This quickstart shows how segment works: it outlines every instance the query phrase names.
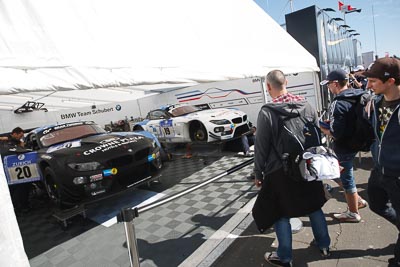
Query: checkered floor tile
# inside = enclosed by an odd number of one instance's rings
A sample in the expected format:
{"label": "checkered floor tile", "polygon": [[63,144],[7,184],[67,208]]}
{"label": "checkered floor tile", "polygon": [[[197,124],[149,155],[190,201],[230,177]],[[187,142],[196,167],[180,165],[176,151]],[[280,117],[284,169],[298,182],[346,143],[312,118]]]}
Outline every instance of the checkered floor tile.
{"label": "checkered floor tile", "polygon": [[[223,177],[192,192],[163,205],[139,214],[133,221],[138,244],[141,266],[176,266],[191,254],[208,238],[238,211],[256,192],[252,182],[246,179],[252,169],[251,165],[238,171]],[[129,266],[129,259],[126,243],[124,224],[115,224],[110,227],[105,227],[96,223],[89,219],[84,219],[77,216],[65,231],[61,230],[57,224],[44,223],[52,218],[49,211],[43,215],[38,211],[36,224],[33,228],[25,218],[19,220],[26,250],[29,251],[30,263],[32,267],[39,266]],[[212,158],[204,159],[197,158],[189,159],[177,159],[163,173],[162,184],[168,184],[169,178],[179,176],[179,182],[161,192],[168,197],[209,179],[248,159],[230,156],[226,156],[213,162]],[[121,208],[113,204],[114,211],[110,207],[96,212],[110,214]],[[35,242],[49,243],[35,250]],[[159,184],[155,184],[156,191],[161,188]],[[34,237],[26,239],[30,234]],[[48,238],[42,239],[41,235]],[[36,231],[40,232],[39,236]]]}

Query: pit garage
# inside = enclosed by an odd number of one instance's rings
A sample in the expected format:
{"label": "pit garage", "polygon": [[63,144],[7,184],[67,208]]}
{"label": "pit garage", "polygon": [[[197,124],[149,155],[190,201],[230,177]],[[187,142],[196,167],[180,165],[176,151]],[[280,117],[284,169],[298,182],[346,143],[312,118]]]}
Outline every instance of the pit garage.
{"label": "pit garage", "polygon": [[[3,6],[4,14],[0,20],[8,29],[0,33],[5,43],[1,46],[0,83],[0,133],[7,133],[18,126],[26,130],[50,124],[66,123],[83,120],[92,120],[102,126],[116,120],[135,122],[145,117],[149,111],[161,105],[183,103],[208,106],[212,109],[221,108],[235,108],[247,113],[249,120],[255,124],[258,110],[268,100],[263,87],[263,78],[270,70],[278,68],[287,73],[291,91],[306,97],[315,107],[319,108],[318,66],[315,59],[253,1],[203,1],[193,5],[185,1],[95,1],[46,0],[42,1],[5,1]],[[116,223],[115,216],[124,208],[160,199],[188,189],[248,160],[214,146],[202,150],[192,146],[192,158],[182,158],[187,152],[185,147],[172,152],[172,161],[165,164],[160,181],[128,190],[121,194],[61,215],[39,189],[31,199],[33,210],[16,218],[19,229],[13,224],[12,207],[4,213],[15,231],[10,239],[14,241],[21,231],[23,248],[10,249],[16,256],[0,255],[1,262],[12,260],[13,266],[27,266],[22,259],[27,255],[31,266],[127,266],[130,262],[123,223]],[[196,266],[187,262],[206,240],[217,240],[220,227],[231,221],[258,191],[247,178],[251,172],[251,165],[236,171],[170,202],[142,213],[134,219],[141,266]],[[7,249],[9,239],[2,239],[1,245]],[[271,42],[272,38],[282,42]]]}
{"label": "pit garage", "polygon": [[[192,155],[190,159],[185,157],[187,152],[185,146],[172,151],[172,159],[165,164],[160,180],[134,189],[130,189],[113,197],[85,206],[85,213],[80,213],[66,220],[66,225],[54,216],[58,212],[45,195],[35,195],[31,197],[32,209],[29,213],[17,217],[25,249],[31,266],[128,266],[130,262],[127,248],[125,231],[122,223],[117,223],[116,217],[122,209],[150,203],[184,191],[222,173],[231,168],[249,160],[249,157],[238,157],[235,152],[221,151],[220,146],[213,145],[192,147]],[[190,257],[206,240],[210,238],[256,195],[257,191],[252,182],[246,178],[251,174],[251,166],[246,166],[201,188],[158,207],[140,214],[133,221],[136,234],[141,266],[177,266]]]}

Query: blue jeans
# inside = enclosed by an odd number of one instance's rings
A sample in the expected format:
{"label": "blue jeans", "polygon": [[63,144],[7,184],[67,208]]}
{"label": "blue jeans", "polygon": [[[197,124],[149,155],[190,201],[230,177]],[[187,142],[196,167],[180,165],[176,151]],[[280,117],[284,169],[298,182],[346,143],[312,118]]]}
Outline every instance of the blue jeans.
{"label": "blue jeans", "polygon": [[[277,252],[278,256],[282,262],[286,263],[292,261],[292,235],[290,222],[288,217],[281,217],[274,225],[276,234],[279,242]],[[324,214],[321,209],[320,209],[308,215],[310,219],[312,229],[317,245],[320,249],[329,248],[330,243],[330,239],[327,226],[326,220]]]}
{"label": "blue jeans", "polygon": [[345,193],[356,193],[357,191],[355,180],[353,173],[353,161],[356,155],[356,153],[351,153],[349,154],[337,154],[340,166],[342,166],[344,169],[341,171],[340,178]]}
{"label": "blue jeans", "polygon": [[248,137],[246,135],[242,135],[241,138],[242,143],[243,147],[244,154],[245,153],[249,152],[250,149]]}

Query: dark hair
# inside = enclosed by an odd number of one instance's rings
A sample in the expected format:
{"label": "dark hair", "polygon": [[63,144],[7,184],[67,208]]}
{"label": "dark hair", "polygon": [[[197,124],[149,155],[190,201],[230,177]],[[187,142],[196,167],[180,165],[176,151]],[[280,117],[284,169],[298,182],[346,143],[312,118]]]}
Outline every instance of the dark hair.
{"label": "dark hair", "polygon": [[344,87],[348,82],[348,80],[341,80],[337,81],[340,87]]}
{"label": "dark hair", "polygon": [[[390,79],[392,77],[385,77],[377,78],[379,77],[375,78],[378,79],[382,81],[382,83],[384,83]],[[395,84],[396,86],[400,85],[400,78],[392,78],[395,79]]]}
{"label": "dark hair", "polygon": [[11,133],[14,134],[15,133],[16,134],[23,133],[24,132],[22,128],[21,127],[17,127],[13,129]]}

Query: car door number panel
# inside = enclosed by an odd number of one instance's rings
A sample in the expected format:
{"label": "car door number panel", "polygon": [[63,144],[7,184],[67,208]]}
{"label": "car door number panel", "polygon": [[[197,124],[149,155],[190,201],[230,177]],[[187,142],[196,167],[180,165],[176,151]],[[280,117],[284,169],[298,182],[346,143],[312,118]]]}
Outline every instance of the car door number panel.
{"label": "car door number panel", "polygon": [[37,181],[41,180],[41,176],[37,164],[37,152],[31,152],[22,154],[14,155],[9,155],[4,158],[4,168],[8,184],[10,185],[14,184],[18,184],[30,182]]}
{"label": "car door number panel", "polygon": [[172,137],[175,136],[175,131],[173,126],[173,122],[170,118],[169,120],[164,120],[160,121],[160,136],[168,137]]}

